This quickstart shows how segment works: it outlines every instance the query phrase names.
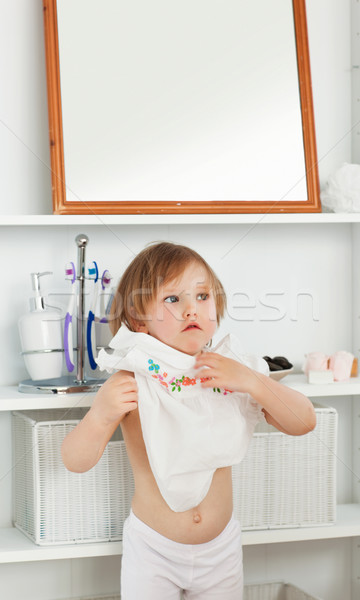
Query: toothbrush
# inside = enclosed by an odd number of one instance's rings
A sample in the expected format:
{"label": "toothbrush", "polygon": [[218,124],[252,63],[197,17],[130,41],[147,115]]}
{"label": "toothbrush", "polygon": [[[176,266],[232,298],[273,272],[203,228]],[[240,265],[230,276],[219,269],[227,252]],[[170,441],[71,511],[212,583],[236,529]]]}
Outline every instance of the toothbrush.
{"label": "toothbrush", "polygon": [[105,296],[106,298],[105,290],[110,286],[112,277],[109,271],[105,270],[102,275],[101,280],[102,293],[100,297],[100,323],[107,323],[108,321],[107,314],[109,314],[111,303],[113,296],[111,293],[107,304],[105,308]]}
{"label": "toothbrush", "polygon": [[94,288],[93,297],[90,309],[89,309],[87,325],[87,347],[89,362],[91,369],[94,370],[97,368],[97,365],[94,358],[93,348],[96,348],[95,337],[95,332],[92,331],[92,326],[95,320],[95,314],[98,296],[98,283],[99,275],[97,263],[93,261],[94,266],[88,269],[89,277],[94,280]]}
{"label": "toothbrush", "polygon": [[76,295],[75,288],[74,284],[76,280],[76,275],[75,266],[73,262],[71,262],[66,265],[65,272],[66,279],[72,278],[71,279],[72,290],[68,306],[65,318],[64,331],[64,348],[65,360],[67,369],[70,373],[74,370],[73,343],[73,326],[72,322],[75,305]]}

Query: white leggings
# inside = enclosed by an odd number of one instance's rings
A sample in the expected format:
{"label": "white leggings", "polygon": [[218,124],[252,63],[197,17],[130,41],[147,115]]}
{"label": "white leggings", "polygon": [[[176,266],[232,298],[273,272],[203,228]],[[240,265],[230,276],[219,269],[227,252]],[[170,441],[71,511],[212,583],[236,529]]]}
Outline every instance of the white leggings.
{"label": "white leggings", "polygon": [[183,598],[189,600],[242,600],[243,580],[241,534],[239,523],[233,516],[222,532],[210,542],[193,545],[175,542],[163,536],[142,522],[131,512],[124,525],[123,542],[123,552],[121,576],[121,600],[179,600],[183,589]]}

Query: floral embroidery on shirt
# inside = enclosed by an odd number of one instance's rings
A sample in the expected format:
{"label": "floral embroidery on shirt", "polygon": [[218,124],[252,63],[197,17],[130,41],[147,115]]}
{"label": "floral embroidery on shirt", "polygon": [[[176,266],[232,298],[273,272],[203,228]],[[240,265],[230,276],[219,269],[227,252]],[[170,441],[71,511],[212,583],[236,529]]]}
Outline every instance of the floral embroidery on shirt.
{"label": "floral embroidery on shirt", "polygon": [[160,368],[159,365],[154,363],[152,359],[149,359],[148,362],[150,366],[149,365],[149,370],[151,371],[155,370],[155,373],[159,373],[158,372]]}
{"label": "floral embroidery on shirt", "polygon": [[[170,385],[172,392],[176,391],[181,392],[183,387],[195,386],[198,382],[202,383],[208,380],[208,378],[197,378],[195,377],[191,378],[184,375],[180,378],[173,377],[167,381],[168,376],[167,372],[160,373],[160,366],[154,363],[153,359],[148,359],[148,365],[149,363],[148,371],[155,371],[155,374],[151,374],[153,378],[158,380],[160,384],[169,389]],[[222,390],[218,387],[214,387],[212,392],[221,393],[225,396],[233,391],[226,389]]]}

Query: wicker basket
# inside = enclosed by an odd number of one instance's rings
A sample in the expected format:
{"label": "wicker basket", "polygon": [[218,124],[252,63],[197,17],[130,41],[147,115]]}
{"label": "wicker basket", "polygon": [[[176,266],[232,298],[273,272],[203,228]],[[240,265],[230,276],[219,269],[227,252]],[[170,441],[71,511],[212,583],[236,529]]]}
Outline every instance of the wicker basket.
{"label": "wicker basket", "polygon": [[[319,600],[321,599],[309,595],[293,585],[285,583],[264,583],[262,584],[245,585],[244,590],[243,600]],[[121,600],[120,595],[79,598],[76,600]]]}
{"label": "wicker basket", "polygon": [[243,600],[321,600],[318,598],[310,595],[298,588],[290,584],[284,583],[263,583],[265,584],[246,585],[244,588],[244,593]]}
{"label": "wicker basket", "polygon": [[[110,441],[99,463],[87,473],[79,474],[68,472],[61,462],[60,448],[63,440],[85,414],[86,409],[73,409],[67,411],[50,409],[46,410],[18,412],[13,413],[14,437],[14,500],[15,526],[40,545],[120,540],[124,521],[129,513],[134,486],[132,474],[123,440],[114,438]],[[234,499],[234,514],[241,521],[243,529],[258,529],[329,524],[335,521],[336,499],[335,460],[337,413],[333,408],[316,407],[317,428],[306,436],[294,437],[285,435],[266,425],[262,425],[263,431],[257,431],[244,461],[233,469]]]}
{"label": "wicker basket", "polygon": [[317,425],[313,432],[303,436],[287,436],[265,423],[258,426],[245,459],[233,468],[234,506],[234,514],[240,520],[243,530],[290,527],[300,527],[324,525],[336,522],[336,459],[337,413],[334,408],[315,406]]}
{"label": "wicker basket", "polygon": [[68,411],[54,409],[46,410],[19,412],[13,413],[14,445],[14,492],[15,504],[14,508],[15,526],[22,531],[36,543],[45,545],[116,540],[122,539],[123,523],[129,512],[133,489],[133,479],[123,440],[114,438],[109,442],[101,459],[95,467],[86,473],[71,473],[63,466],[60,451],[62,441],[85,414],[86,409],[72,409]]}

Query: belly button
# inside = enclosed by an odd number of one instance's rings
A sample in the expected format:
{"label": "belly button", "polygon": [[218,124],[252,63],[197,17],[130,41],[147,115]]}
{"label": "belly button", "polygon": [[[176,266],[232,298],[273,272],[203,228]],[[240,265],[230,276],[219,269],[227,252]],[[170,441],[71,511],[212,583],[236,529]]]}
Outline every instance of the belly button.
{"label": "belly button", "polygon": [[197,513],[193,515],[193,521],[196,523],[200,523],[201,521],[201,515]]}

